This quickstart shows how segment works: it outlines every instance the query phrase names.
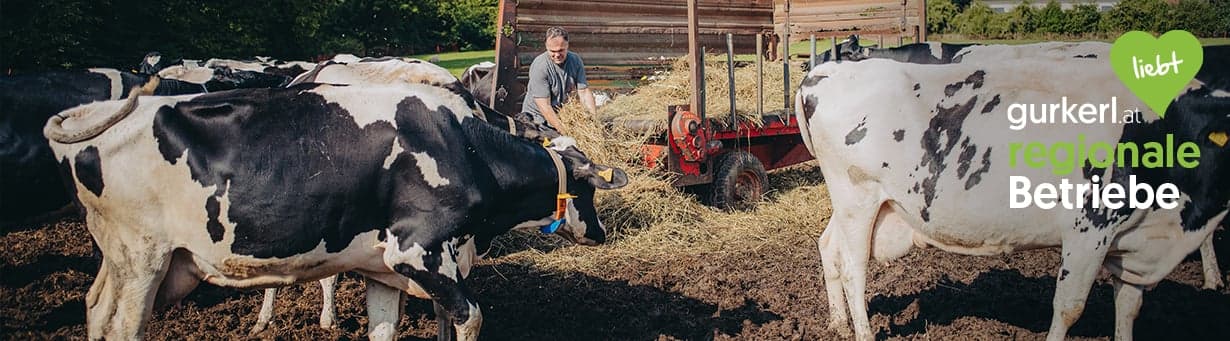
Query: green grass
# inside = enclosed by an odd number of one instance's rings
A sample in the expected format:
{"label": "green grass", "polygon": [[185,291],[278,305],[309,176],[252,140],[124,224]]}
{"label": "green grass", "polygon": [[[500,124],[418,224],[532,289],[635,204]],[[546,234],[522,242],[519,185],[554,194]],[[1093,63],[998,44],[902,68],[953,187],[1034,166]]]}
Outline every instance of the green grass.
{"label": "green grass", "polygon": [[495,54],[494,50],[481,50],[479,51],[453,52],[449,53],[416,55],[410,57],[424,60],[428,60],[433,56],[438,56],[439,60],[436,64],[447,69],[457,77],[467,68],[472,65],[486,61],[494,61]]}

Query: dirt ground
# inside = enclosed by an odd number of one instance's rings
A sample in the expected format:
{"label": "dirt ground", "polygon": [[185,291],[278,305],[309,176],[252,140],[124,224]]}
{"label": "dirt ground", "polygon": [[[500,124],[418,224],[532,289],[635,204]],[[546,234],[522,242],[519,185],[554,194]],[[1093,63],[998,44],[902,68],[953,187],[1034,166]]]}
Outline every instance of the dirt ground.
{"label": "dirt ground", "polygon": [[[482,262],[468,281],[482,304],[484,319],[482,338],[492,340],[644,340],[651,339],[828,340],[840,338],[835,331],[827,330],[827,305],[814,238],[800,238],[788,248],[758,247],[751,236],[747,245],[732,245],[726,252],[629,262],[625,268],[607,268],[601,276],[544,270],[527,263],[504,261],[506,255]],[[872,324],[879,339],[933,339],[954,340],[1043,339],[1048,328],[1059,256],[1054,248],[993,257],[962,256],[928,249],[916,249],[900,260],[872,266],[867,282]],[[0,235],[0,339],[84,339],[84,297],[98,267],[84,223],[72,218],[23,228]],[[338,329],[328,330],[317,327],[321,291],[316,283],[304,283],[280,291],[274,324],[266,331],[253,337],[246,334],[255,321],[261,295],[259,290],[242,291],[203,285],[177,306],[154,314],[146,335],[152,339],[365,339],[366,321],[362,279],[347,273],[338,284]],[[1146,295],[1134,336],[1144,339],[1225,339],[1230,336],[1230,290],[1201,290],[1200,263],[1192,257]],[[1113,333],[1113,294],[1105,277],[1094,286],[1085,313],[1068,335],[1076,339],[1110,339]],[[401,339],[433,339],[437,331],[430,303],[411,298],[401,322]],[[1221,264],[1230,264],[1230,243],[1221,235]],[[546,247],[536,251],[548,257],[562,249]]]}

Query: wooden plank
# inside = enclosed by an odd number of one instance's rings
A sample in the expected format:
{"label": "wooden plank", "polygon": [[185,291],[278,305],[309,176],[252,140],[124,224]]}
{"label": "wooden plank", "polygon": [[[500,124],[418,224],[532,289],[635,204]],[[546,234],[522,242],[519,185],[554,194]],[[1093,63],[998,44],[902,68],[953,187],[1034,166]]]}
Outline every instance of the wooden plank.
{"label": "wooden plank", "polygon": [[500,85],[507,85],[514,82],[520,65],[517,59],[517,43],[512,40],[515,29],[517,0],[501,0],[498,6],[497,27],[501,31],[497,32],[495,61],[497,74],[492,85],[492,100],[488,103],[492,108],[504,113],[512,113],[521,109],[514,108],[516,100],[524,96],[524,94],[516,93],[511,93],[511,89],[519,87],[505,86],[510,92],[501,100],[497,101],[495,94]]}

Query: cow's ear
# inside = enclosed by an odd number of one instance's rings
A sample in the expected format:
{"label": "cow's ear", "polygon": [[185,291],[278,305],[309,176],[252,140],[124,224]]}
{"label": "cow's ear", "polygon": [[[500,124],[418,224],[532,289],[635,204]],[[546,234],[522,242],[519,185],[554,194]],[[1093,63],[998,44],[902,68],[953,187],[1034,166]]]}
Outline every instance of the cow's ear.
{"label": "cow's ear", "polygon": [[626,173],[622,170],[618,168],[603,166],[604,165],[592,164],[593,173],[588,174],[587,179],[589,183],[598,189],[608,190],[622,188],[628,184],[628,178]]}

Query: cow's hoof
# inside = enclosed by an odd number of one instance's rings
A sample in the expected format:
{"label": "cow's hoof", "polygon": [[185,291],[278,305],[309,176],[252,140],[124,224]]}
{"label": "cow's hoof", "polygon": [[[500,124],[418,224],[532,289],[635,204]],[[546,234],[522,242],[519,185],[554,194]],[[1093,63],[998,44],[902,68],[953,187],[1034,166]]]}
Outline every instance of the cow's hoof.
{"label": "cow's hoof", "polygon": [[267,326],[263,324],[258,324],[252,328],[251,329],[249,333],[249,335],[257,335],[265,331]]}

